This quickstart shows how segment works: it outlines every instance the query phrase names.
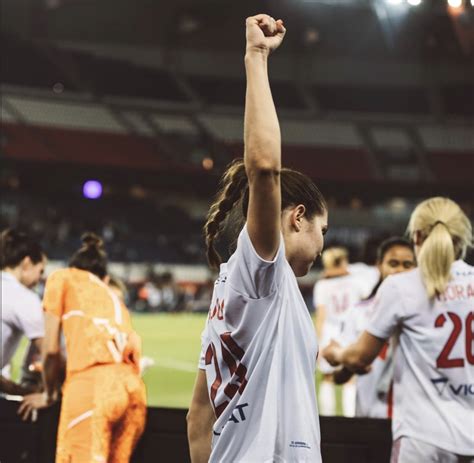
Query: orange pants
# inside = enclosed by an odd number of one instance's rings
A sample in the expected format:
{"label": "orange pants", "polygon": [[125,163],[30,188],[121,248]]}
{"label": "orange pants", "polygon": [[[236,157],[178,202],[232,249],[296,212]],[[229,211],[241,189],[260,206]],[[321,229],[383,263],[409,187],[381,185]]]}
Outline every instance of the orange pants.
{"label": "orange pants", "polygon": [[146,396],[144,383],[129,365],[123,364],[96,365],[84,371],[72,374],[67,380],[64,387],[57,443],[56,463],[128,463],[134,448],[144,429],[146,414]]}

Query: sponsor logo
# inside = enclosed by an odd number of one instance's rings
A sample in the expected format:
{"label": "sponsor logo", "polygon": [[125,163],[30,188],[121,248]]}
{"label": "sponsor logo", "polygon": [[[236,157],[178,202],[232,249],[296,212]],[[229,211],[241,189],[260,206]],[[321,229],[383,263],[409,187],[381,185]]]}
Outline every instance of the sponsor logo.
{"label": "sponsor logo", "polygon": [[289,446],[291,447],[289,448],[298,448],[311,449],[310,445],[305,442],[301,441],[291,441]]}
{"label": "sponsor logo", "polygon": [[[247,418],[245,412],[245,408],[249,406],[248,402],[243,404],[237,405],[234,409],[230,417],[229,418],[228,422],[232,422],[236,424],[246,421]],[[225,425],[221,428],[221,432],[217,432],[213,429],[213,434],[216,436],[220,436]]]}
{"label": "sponsor logo", "polygon": [[437,391],[439,396],[443,396],[447,394],[451,394],[458,397],[461,396],[469,397],[470,396],[474,396],[474,384],[468,384],[464,383],[458,384],[453,384],[449,382],[448,378],[444,377],[439,378],[431,379],[432,384],[433,384]]}

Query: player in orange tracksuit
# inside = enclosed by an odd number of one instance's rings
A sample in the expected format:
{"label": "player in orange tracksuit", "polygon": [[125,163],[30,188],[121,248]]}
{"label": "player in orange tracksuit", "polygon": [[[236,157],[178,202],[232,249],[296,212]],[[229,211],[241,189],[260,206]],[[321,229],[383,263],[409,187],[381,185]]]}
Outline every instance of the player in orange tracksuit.
{"label": "player in orange tracksuit", "polygon": [[44,306],[46,321],[44,377],[49,400],[53,400],[56,384],[56,371],[61,327],[66,341],[67,361],[66,381],[64,385],[60,421],[58,432],[56,463],[90,463],[94,462],[115,463],[127,463],[144,428],[146,412],[146,393],[139,372],[140,338],[133,330],[127,309],[106,283],[106,256],[99,238],[89,233],[83,236],[83,246],[71,259],[70,268],[59,270],[51,274],[47,280],[44,297]]}

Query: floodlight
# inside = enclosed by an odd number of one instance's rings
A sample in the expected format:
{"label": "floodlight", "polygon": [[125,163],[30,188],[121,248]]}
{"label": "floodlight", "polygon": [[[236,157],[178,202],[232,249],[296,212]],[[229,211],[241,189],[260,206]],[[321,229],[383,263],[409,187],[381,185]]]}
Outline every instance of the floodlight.
{"label": "floodlight", "polygon": [[89,180],[84,183],[83,188],[83,196],[88,199],[99,199],[102,195],[102,185],[99,181],[95,180]]}
{"label": "floodlight", "polygon": [[407,0],[408,3],[412,6],[417,6],[421,4],[422,0]]}
{"label": "floodlight", "polygon": [[462,0],[448,0],[448,3],[450,7],[455,8],[460,8],[462,5]]}

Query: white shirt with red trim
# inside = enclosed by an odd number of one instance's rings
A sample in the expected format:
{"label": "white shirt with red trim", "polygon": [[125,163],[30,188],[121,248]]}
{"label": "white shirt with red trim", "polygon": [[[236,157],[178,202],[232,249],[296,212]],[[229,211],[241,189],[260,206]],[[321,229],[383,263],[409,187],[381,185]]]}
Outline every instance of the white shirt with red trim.
{"label": "white shirt with red trim", "polygon": [[294,273],[286,260],[283,238],[274,261],[266,261],[257,256],[245,226],[239,237],[237,249],[226,264],[222,265],[215,287],[206,327],[202,335],[202,350],[200,368],[205,369],[210,399],[216,413],[210,462],[256,462],[321,462],[319,421],[315,390],[315,366],[318,347],[313,323],[298,286]]}
{"label": "white shirt with red trim", "polygon": [[38,295],[20,283],[11,273],[1,271],[1,308],[0,313],[1,317],[1,337],[0,370],[9,363],[14,355],[23,336],[31,340],[44,337],[44,316],[41,301]]}
{"label": "white shirt with red trim", "polygon": [[398,327],[400,334],[395,360],[394,385],[393,434],[394,440],[404,436],[414,438],[458,455],[474,455],[474,268],[462,261],[455,261],[451,269],[451,281],[443,295],[429,301],[419,269],[388,277],[377,292],[374,318],[370,323],[367,331],[377,337],[387,340]]}
{"label": "white shirt with red trim", "polygon": [[[389,387],[382,390],[382,381],[385,385],[387,378],[383,377],[390,373],[391,369],[389,364],[392,360],[392,345],[386,344],[381,353],[371,365],[371,370],[368,374],[357,376],[356,383],[356,417],[387,418],[391,418],[391,392]],[[356,342],[359,337],[365,330],[374,314],[375,306],[375,298],[371,298],[360,302],[348,310],[344,319],[344,323],[341,338],[341,345],[346,346]],[[389,386],[392,381],[388,380]]]}
{"label": "white shirt with red trim", "polygon": [[313,302],[315,306],[323,305],[325,309],[325,317],[321,337],[321,348],[324,348],[332,339],[339,340],[341,334],[342,326],[345,314],[349,308],[353,306],[363,298],[364,292],[359,281],[355,276],[348,274],[348,275],[326,278],[317,281],[314,287],[313,296]]}

